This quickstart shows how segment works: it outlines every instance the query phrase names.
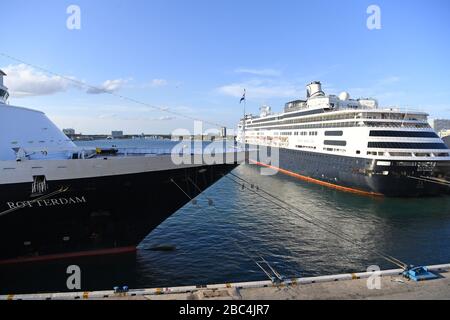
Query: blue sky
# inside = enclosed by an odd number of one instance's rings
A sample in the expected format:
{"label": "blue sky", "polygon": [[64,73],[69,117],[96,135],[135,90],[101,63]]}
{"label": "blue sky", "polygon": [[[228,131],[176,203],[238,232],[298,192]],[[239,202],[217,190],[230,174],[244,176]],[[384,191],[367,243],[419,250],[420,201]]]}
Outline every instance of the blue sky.
{"label": "blue sky", "polygon": [[[304,97],[306,83],[315,80],[321,80],[328,94],[349,91],[352,97],[376,97],[383,106],[398,106],[427,111],[433,117],[450,118],[450,2],[446,0],[418,1],[373,1],[227,0],[154,0],[106,1],[16,0],[2,3],[0,52],[67,77],[82,81],[149,104],[233,128],[243,113],[239,100],[243,88],[247,88],[247,110],[256,114],[260,104],[269,104],[275,112],[281,110],[286,101]],[[108,94],[96,94],[63,78],[43,73],[37,68],[0,56],[0,67],[9,73],[6,83],[12,90],[11,103],[43,110],[61,127],[71,127],[84,133],[104,133],[119,129],[129,133],[168,133],[177,128],[193,129],[191,120],[129,102]],[[81,8],[81,30],[70,30],[66,27],[67,7],[73,3]],[[381,30],[369,30],[366,25],[368,5],[377,4],[381,10]]]}

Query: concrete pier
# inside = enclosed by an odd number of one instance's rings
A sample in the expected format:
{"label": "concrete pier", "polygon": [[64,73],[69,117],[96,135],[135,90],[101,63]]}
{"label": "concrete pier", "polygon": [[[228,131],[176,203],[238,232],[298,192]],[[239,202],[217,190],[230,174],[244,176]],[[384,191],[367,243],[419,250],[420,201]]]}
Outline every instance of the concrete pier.
{"label": "concrete pier", "polygon": [[399,299],[430,300],[443,299],[450,300],[450,264],[429,266],[428,270],[438,275],[437,279],[419,282],[408,280],[402,276],[402,269],[387,270],[378,272],[355,273],[316,277],[309,277],[293,279],[289,279],[279,284],[275,284],[270,281],[263,281],[221,284],[202,286],[194,286],[159,288],[132,290],[125,293],[117,293],[110,291],[17,295],[8,295],[0,296],[0,300],[81,300],[85,299],[96,300],[100,299],[117,300],[237,300],[315,300],[338,299]]}

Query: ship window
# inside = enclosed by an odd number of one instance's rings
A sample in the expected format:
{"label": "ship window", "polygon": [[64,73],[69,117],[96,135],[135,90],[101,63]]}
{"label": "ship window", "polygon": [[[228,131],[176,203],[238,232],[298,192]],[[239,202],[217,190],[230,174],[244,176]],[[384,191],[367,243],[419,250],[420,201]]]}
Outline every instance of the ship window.
{"label": "ship window", "polygon": [[412,153],[402,152],[389,152],[390,156],[397,157],[411,157],[412,155]]}
{"label": "ship window", "polygon": [[438,135],[434,132],[424,132],[404,131],[370,131],[370,136],[379,137],[412,137],[433,138],[438,138]]}
{"label": "ship window", "polygon": [[414,162],[399,162],[398,161],[397,166],[410,166],[415,167],[416,165],[416,163]]}
{"label": "ship window", "polygon": [[415,156],[418,157],[429,157],[432,155],[429,153],[415,153]]}
{"label": "ship window", "polygon": [[368,144],[368,148],[375,148],[408,149],[448,149],[446,145],[443,143],[411,143],[389,142],[369,142]]}
{"label": "ship window", "polygon": [[357,149],[356,154],[361,154],[361,152],[362,151],[358,150]]}
{"label": "ship window", "polygon": [[325,131],[325,136],[343,136],[343,131]]}
{"label": "ship window", "polygon": [[347,144],[347,142],[346,141],[334,140],[325,140],[324,143],[325,145],[340,146],[346,146]]}

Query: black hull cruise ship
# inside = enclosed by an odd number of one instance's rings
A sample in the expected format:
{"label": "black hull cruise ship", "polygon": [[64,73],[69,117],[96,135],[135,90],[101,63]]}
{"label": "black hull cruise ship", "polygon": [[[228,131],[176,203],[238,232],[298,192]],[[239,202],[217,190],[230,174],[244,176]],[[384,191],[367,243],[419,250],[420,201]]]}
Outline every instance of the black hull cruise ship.
{"label": "black hull cruise ship", "polygon": [[100,150],[91,150],[78,147],[69,139],[41,112],[24,108],[7,105],[8,92],[3,83],[4,72],[0,73],[0,265],[79,256],[86,256],[132,252],[147,235],[167,218],[236,167],[243,156],[239,152],[216,154],[214,164],[199,159],[199,154],[183,155],[190,160],[180,164],[173,163],[171,154],[126,154]]}
{"label": "black hull cruise ship", "polygon": [[338,96],[332,95],[326,96],[322,90],[320,82],[313,82],[307,86],[307,99],[288,102],[283,113],[273,114],[268,106],[262,106],[260,116],[247,115],[239,123],[238,141],[260,150],[251,154],[250,160],[254,163],[294,177],[306,181],[336,189],[365,195],[378,196],[407,197],[433,196],[450,194],[450,150],[429,125],[426,113],[395,108],[378,108],[378,102],[373,99],[351,99],[348,93],[344,92]]}

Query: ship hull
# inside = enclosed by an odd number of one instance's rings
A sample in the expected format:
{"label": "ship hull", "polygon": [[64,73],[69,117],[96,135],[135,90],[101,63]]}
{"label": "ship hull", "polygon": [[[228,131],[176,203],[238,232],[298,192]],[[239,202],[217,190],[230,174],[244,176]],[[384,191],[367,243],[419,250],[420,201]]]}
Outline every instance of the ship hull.
{"label": "ship hull", "polygon": [[[431,162],[417,161],[408,161],[376,160],[354,157],[341,156],[321,153],[278,148],[279,160],[271,163],[258,156],[256,152],[252,152],[251,161],[256,164],[267,167],[272,167],[280,172],[303,180],[339,190],[373,196],[406,197],[437,196],[450,194],[450,187],[445,183],[450,180],[450,161],[435,161]],[[269,149],[267,153],[275,155],[274,151]]]}
{"label": "ship hull", "polygon": [[237,164],[217,164],[167,170],[66,180],[47,181],[46,194],[30,196],[31,183],[0,184],[0,265],[28,261],[37,261],[46,259],[130,252],[154,229],[175,212],[199,194],[237,166]]}

